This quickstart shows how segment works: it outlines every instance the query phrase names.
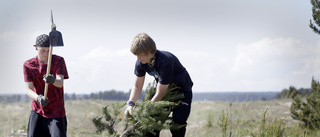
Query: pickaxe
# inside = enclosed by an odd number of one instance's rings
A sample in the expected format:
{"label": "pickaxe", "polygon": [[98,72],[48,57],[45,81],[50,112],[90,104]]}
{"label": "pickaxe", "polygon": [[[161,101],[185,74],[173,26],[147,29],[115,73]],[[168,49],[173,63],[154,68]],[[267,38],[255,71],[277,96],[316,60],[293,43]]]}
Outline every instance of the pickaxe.
{"label": "pickaxe", "polygon": [[[47,77],[50,73],[51,64],[52,58],[52,53],[53,47],[60,46],[64,46],[63,42],[62,35],[59,31],[56,30],[56,26],[53,21],[53,15],[51,10],[51,23],[52,21],[51,32],[50,31],[49,35],[50,46],[49,49],[48,61],[46,74]],[[46,83],[45,82],[44,98],[47,98],[48,86],[50,84]]]}

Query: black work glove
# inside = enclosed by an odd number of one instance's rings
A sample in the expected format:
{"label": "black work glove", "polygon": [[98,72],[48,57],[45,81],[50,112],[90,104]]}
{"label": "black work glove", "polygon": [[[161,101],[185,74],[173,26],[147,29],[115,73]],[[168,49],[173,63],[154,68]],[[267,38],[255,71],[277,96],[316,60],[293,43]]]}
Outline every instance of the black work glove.
{"label": "black work glove", "polygon": [[51,74],[47,75],[49,76],[45,76],[44,74],[43,79],[44,81],[49,84],[53,84],[55,81],[55,77]]}
{"label": "black work glove", "polygon": [[48,98],[44,98],[44,96],[40,94],[37,98],[37,102],[39,102],[41,106],[42,105],[43,107],[47,106],[50,101],[49,102]]}

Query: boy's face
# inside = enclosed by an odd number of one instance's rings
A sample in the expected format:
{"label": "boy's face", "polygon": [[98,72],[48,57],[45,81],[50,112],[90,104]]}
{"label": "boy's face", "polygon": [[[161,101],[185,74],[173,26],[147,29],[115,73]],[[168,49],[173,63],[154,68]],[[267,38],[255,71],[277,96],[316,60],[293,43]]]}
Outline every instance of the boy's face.
{"label": "boy's face", "polygon": [[44,61],[48,59],[49,51],[49,47],[36,47],[38,54],[38,55],[41,61],[42,60]]}
{"label": "boy's face", "polygon": [[151,54],[146,54],[148,55],[141,53],[143,54],[140,54],[136,55],[138,60],[143,64],[149,63],[151,58],[154,56]]}

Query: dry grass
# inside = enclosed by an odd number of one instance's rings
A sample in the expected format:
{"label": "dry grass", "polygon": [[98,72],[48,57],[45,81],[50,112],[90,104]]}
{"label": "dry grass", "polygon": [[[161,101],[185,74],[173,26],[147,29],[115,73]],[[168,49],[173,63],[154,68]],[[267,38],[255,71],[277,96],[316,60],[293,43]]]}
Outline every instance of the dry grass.
{"label": "dry grass", "polygon": [[1,137],[5,137],[9,136],[12,131],[21,130],[26,130],[29,116],[31,111],[30,106],[28,103],[16,103],[12,104],[0,104],[0,128],[0,135]]}
{"label": "dry grass", "polygon": [[[293,120],[290,116],[290,106],[291,100],[278,100],[274,101],[266,101],[244,102],[236,102],[231,104],[227,102],[209,101],[203,101],[193,102],[191,113],[188,122],[186,137],[192,137],[196,136],[205,137],[218,137],[222,135],[221,130],[218,123],[220,115],[222,114],[222,110],[229,114],[231,123],[228,127],[228,131],[232,136],[236,136],[237,132],[241,136],[249,136],[251,132],[256,132],[259,130],[259,126],[264,110],[268,108],[266,115],[267,123],[272,123],[275,118],[282,119],[286,129],[285,132],[288,136],[293,135],[301,136],[303,134],[303,130],[299,130],[298,121]],[[111,101],[85,100],[78,100],[74,101],[66,101],[66,107],[68,123],[68,137],[81,137],[94,136],[99,137],[103,135],[95,134],[95,128],[91,121],[94,117],[102,115],[102,107],[112,103]],[[0,136],[6,137],[10,135],[10,132],[14,130],[26,130],[30,111],[30,103],[15,103],[11,104],[0,104]],[[213,115],[212,116],[213,127],[206,127],[209,114]],[[161,132],[161,137],[171,136],[170,131],[166,130]]]}

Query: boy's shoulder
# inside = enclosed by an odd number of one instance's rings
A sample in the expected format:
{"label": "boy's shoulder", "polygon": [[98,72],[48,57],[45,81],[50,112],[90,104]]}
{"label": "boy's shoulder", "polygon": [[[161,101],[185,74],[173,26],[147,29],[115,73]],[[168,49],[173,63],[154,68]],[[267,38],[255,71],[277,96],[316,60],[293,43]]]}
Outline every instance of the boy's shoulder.
{"label": "boy's shoulder", "polygon": [[165,57],[169,58],[173,56],[174,56],[171,52],[162,50],[157,50],[157,54],[156,52],[157,56],[162,57],[164,57],[167,58]]}
{"label": "boy's shoulder", "polygon": [[58,59],[65,59],[63,57],[55,54],[52,54],[52,60],[53,58]]}
{"label": "boy's shoulder", "polygon": [[162,51],[158,50],[156,54],[157,54],[156,57],[157,59],[158,57],[158,60],[162,61],[166,61],[167,62],[171,60],[176,60],[176,56],[172,53],[168,51]]}
{"label": "boy's shoulder", "polygon": [[38,61],[37,60],[37,56],[32,58],[31,58],[25,61],[24,64],[24,65],[33,64],[37,63]]}

